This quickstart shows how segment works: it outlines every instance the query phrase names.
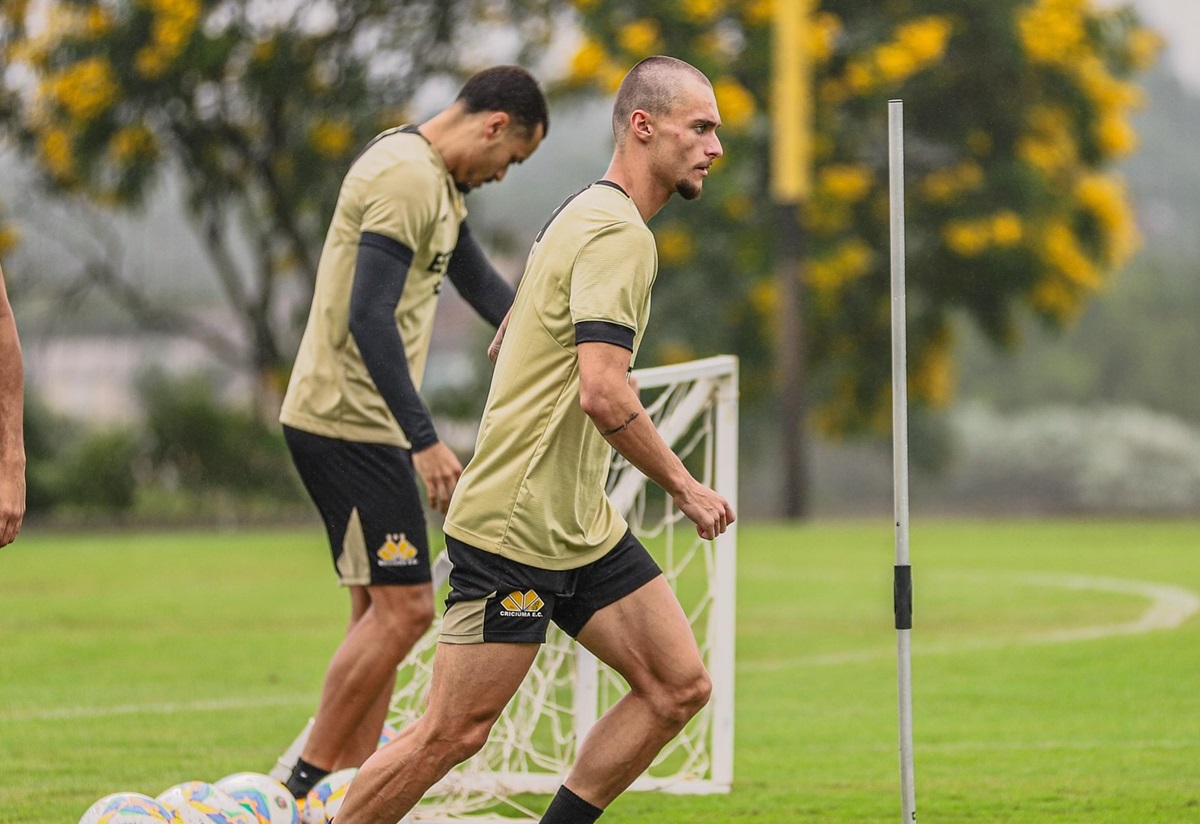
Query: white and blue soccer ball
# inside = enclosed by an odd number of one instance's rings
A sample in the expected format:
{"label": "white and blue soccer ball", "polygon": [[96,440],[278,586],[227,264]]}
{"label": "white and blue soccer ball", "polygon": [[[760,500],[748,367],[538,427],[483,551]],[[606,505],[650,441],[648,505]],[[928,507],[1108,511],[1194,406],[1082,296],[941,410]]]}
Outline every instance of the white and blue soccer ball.
{"label": "white and blue soccer ball", "polygon": [[350,784],[358,772],[358,768],[347,768],[331,773],[316,784],[306,797],[300,820],[301,824],[329,824],[340,808]]}
{"label": "white and blue soccer ball", "polygon": [[252,772],[241,772],[226,776],[214,783],[215,787],[225,792],[253,813],[260,824],[298,824],[300,815],[298,806],[290,791],[280,782],[266,775]]}
{"label": "white and blue soccer ball", "polygon": [[187,824],[200,823],[191,813],[199,811],[206,819],[205,824],[258,824],[258,820],[253,813],[226,793],[205,781],[187,781],[169,788],[159,795],[156,800],[179,813],[181,819],[185,816]]}
{"label": "white and blue soccer ball", "polygon": [[164,824],[181,824],[179,817],[171,810],[153,798],[143,794],[134,792],[118,792],[106,796],[96,801],[81,817],[79,824]]}

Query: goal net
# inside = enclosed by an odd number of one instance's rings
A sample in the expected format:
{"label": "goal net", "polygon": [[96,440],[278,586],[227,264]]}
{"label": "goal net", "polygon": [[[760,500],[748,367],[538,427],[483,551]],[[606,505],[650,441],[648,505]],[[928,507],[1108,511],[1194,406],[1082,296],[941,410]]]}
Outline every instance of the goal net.
{"label": "goal net", "polygon": [[[666,748],[630,789],[688,793],[728,792],[732,782],[736,547],[736,523],[714,541],[700,540],[692,523],[674,506],[670,497],[614,452],[607,493],[660,565],[687,614],[713,681],[712,700]],[[572,765],[577,745],[600,715],[628,690],[622,678],[553,626],[533,667],[481,750],[432,789],[404,822],[535,822],[540,817],[523,803],[525,794],[554,794]],[[736,510],[738,421],[737,359],[727,356],[634,371],[643,402],[663,437],[697,479],[721,493]],[[439,628],[437,622],[399,667],[388,723],[399,730],[418,718],[423,710]],[[442,592],[451,566],[443,554],[434,564],[434,587]]]}

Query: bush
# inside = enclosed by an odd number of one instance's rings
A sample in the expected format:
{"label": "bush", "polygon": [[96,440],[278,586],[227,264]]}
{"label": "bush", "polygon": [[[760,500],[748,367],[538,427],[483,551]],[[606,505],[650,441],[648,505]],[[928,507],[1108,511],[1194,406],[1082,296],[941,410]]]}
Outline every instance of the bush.
{"label": "bush", "polygon": [[149,461],[160,481],[191,491],[227,490],[239,494],[259,494],[282,500],[297,499],[301,493],[280,432],[275,426],[269,426],[247,412],[228,408],[218,403],[214,382],[201,374],[177,379],[155,371],[144,377],[139,387],[145,410]]}
{"label": "bush", "polygon": [[956,459],[954,473],[961,485],[977,494],[1012,500],[1022,498],[1043,510],[1062,509],[1091,512],[1160,513],[1200,513],[1200,430],[1169,416],[1132,407],[1046,407],[1004,417],[979,404],[962,408],[955,416]]}

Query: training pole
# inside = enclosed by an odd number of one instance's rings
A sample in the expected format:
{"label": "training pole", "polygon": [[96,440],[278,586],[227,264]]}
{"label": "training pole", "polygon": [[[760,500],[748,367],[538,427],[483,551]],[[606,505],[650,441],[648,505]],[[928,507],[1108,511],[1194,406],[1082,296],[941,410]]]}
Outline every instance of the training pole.
{"label": "training pole", "polygon": [[894,503],[895,529],[894,606],[897,647],[899,742],[902,815],[902,822],[916,822],[916,813],[913,756],[911,645],[912,609],[912,580],[909,556],[909,516],[905,276],[904,210],[903,107],[901,99],[888,102],[890,234],[893,412]]}

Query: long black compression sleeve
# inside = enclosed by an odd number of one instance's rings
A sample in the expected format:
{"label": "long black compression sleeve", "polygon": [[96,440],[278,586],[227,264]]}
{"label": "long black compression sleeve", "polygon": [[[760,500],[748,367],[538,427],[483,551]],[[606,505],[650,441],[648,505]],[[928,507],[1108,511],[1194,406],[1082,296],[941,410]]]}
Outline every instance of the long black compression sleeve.
{"label": "long black compression sleeve", "polygon": [[380,394],[410,441],[415,452],[433,445],[438,440],[431,416],[413,383],[403,342],[396,325],[395,310],[400,300],[413,256],[412,250],[397,241],[382,235],[366,232],[360,238],[350,304],[349,327],[366,367]]}
{"label": "long black compression sleeve", "polygon": [[494,326],[498,327],[513,303],[514,290],[493,267],[464,222],[461,226],[457,245],[449,263],[447,275],[459,293],[475,310],[478,314]]}

